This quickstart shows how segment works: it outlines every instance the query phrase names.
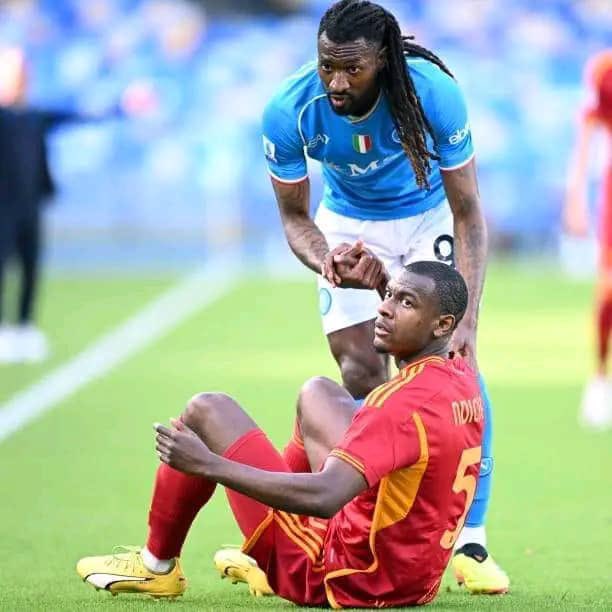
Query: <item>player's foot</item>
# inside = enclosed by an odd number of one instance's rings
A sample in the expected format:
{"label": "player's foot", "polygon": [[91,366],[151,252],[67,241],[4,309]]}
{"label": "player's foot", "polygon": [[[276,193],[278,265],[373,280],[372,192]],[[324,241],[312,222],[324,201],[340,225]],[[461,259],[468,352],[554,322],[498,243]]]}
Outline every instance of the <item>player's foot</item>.
{"label": "player's foot", "polygon": [[168,573],[159,574],[149,571],[144,565],[139,548],[125,547],[117,547],[126,552],[119,552],[110,555],[84,558],[78,561],[76,568],[77,572],[84,581],[89,583],[97,590],[104,589],[115,595],[119,593],[137,593],[146,594],[156,598],[174,598],[183,594],[187,586],[187,582],[182,572],[178,558],[174,560],[174,565]]}
{"label": "player's foot", "polygon": [[0,325],[0,364],[10,364],[17,363],[19,360],[16,349],[15,336],[15,328],[7,325]]}
{"label": "player's foot", "polygon": [[257,597],[268,595],[275,595],[268,583],[266,575],[261,568],[259,568],[255,560],[236,548],[223,548],[218,550],[214,557],[214,563],[222,578],[229,577],[232,583],[242,582],[248,584],[251,594]]}
{"label": "player's foot", "polygon": [[473,594],[503,594],[509,591],[509,579],[505,572],[498,566],[482,545],[469,543],[463,546],[456,551],[451,563],[458,584],[463,585]]}
{"label": "player's foot", "polygon": [[14,345],[18,361],[25,363],[38,363],[47,359],[49,355],[49,346],[45,334],[35,326],[31,324],[23,324],[14,328]]}
{"label": "player's foot", "polygon": [[612,427],[612,382],[604,376],[597,376],[590,381],[585,388],[582,399],[579,421],[584,426],[593,429],[606,429]]}

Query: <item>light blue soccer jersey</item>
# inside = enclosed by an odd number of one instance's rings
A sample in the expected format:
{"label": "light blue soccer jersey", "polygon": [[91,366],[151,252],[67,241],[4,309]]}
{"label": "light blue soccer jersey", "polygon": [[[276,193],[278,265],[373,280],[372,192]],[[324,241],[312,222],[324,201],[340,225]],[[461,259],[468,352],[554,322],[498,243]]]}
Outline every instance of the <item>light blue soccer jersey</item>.
{"label": "light blue soccer jersey", "polygon": [[419,214],[440,204],[445,198],[440,171],[455,169],[467,163],[473,157],[473,146],[464,98],[456,82],[433,63],[419,58],[409,58],[406,64],[433,133],[433,139],[428,136],[428,147],[440,157],[439,161],[431,160],[430,189],[419,189],[410,161],[401,147],[386,97],[382,95],[369,114],[357,120],[336,114],[332,109],[317,71],[317,62],[310,62],[285,81],[266,107],[263,119],[263,136],[264,150],[270,174],[281,182],[298,182],[307,176],[306,155],[321,162],[325,185],[322,203],[334,212],[357,219],[378,220],[397,219]]}

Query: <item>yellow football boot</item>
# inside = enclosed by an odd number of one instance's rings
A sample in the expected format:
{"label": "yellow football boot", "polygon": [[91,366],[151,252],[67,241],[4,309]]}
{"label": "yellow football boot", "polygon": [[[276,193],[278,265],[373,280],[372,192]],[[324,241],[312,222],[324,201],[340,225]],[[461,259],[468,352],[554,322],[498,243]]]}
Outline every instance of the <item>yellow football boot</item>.
{"label": "yellow football boot", "polygon": [[104,589],[114,595],[121,593],[140,593],[148,595],[154,598],[174,598],[182,595],[187,587],[187,582],[182,572],[178,557],[174,562],[173,568],[167,574],[157,574],[150,571],[144,566],[139,548],[133,547],[116,547],[125,552],[118,552],[110,555],[84,558],[78,561],[76,568],[78,574],[84,581],[90,584],[97,590]]}
{"label": "yellow football boot", "polygon": [[485,548],[478,544],[468,544],[458,549],[452,559],[451,564],[456,579],[459,585],[464,585],[471,594],[503,594],[509,591],[509,579],[505,572],[499,567],[488,553]]}
{"label": "yellow football boot", "polygon": [[250,593],[256,597],[275,595],[268,583],[267,578],[262,569],[258,567],[257,562],[237,548],[222,548],[215,553],[214,560],[215,566],[222,578],[229,577],[233,584],[240,582],[248,584]]}

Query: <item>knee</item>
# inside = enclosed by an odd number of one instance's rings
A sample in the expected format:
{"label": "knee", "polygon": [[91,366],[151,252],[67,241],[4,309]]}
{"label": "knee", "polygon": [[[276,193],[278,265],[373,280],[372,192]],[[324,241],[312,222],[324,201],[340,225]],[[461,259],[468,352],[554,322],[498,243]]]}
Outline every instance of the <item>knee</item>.
{"label": "knee", "polygon": [[337,383],[326,377],[322,376],[318,376],[309,379],[303,384],[298,395],[297,408],[297,416],[298,422],[302,425],[310,419],[317,417],[312,415],[318,404],[317,397],[323,396],[327,391],[333,387],[337,387]]}
{"label": "knee", "polygon": [[369,361],[349,354],[340,360],[340,367],[342,378],[344,385],[351,395],[356,399],[361,399],[367,396],[373,389],[387,381],[387,370],[386,365],[380,357]]}
{"label": "knee", "polygon": [[190,428],[198,433],[203,434],[207,429],[211,422],[216,422],[223,411],[225,405],[229,402],[233,401],[227,394],[216,392],[204,392],[195,395],[191,398],[181,416],[181,420]]}

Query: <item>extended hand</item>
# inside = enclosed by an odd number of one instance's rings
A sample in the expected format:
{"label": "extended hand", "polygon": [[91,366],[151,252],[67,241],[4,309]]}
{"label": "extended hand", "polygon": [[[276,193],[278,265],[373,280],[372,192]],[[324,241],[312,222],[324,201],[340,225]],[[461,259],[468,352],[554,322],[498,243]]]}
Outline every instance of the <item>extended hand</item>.
{"label": "extended hand", "polygon": [[387,282],[388,276],[383,263],[380,259],[365,247],[362,241],[358,240],[355,244],[342,243],[327,254],[321,271],[326,279],[334,286],[345,288],[370,289],[378,289]]}
{"label": "extended hand", "polygon": [[475,371],[478,371],[476,355],[476,331],[474,327],[462,321],[458,325],[453,334],[450,345],[450,357],[458,356],[462,356]]}
{"label": "extended hand", "polygon": [[204,475],[206,461],[212,453],[202,440],[188,427],[178,419],[171,419],[172,429],[167,428],[157,422],[154,426],[157,433],[156,440],[156,450],[161,461],[182,472],[200,476]]}

